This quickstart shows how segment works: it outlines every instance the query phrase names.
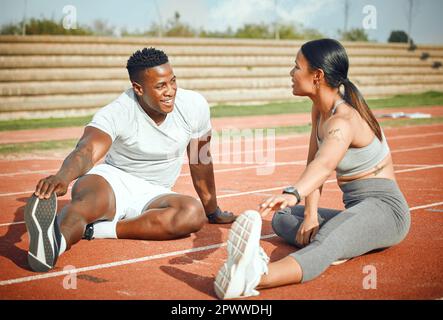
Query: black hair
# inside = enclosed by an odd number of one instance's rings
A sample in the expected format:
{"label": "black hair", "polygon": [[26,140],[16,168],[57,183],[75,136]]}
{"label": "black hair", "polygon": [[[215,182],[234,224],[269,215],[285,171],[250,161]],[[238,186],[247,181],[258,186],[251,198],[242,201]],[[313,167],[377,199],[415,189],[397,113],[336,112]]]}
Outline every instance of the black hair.
{"label": "black hair", "polygon": [[326,83],[333,88],[339,88],[342,84],[344,87],[344,92],[343,99],[351,106],[356,109],[380,141],[382,141],[381,129],[379,124],[359,90],[348,78],[349,60],[345,49],[338,40],[330,39],[320,39],[307,42],[301,46],[301,51],[308,62],[311,70],[316,70],[321,69],[324,73]]}
{"label": "black hair", "polygon": [[158,66],[169,62],[168,57],[164,52],[151,47],[150,49],[146,48],[139,50],[132,54],[130,58],[128,59],[126,67],[128,71],[130,80],[133,81],[140,81],[140,71],[150,68]]}

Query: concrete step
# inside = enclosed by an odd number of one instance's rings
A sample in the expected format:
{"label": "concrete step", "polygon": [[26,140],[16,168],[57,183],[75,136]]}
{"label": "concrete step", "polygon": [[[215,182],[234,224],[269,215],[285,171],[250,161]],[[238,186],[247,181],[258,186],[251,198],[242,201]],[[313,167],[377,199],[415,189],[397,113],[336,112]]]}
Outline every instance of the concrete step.
{"label": "concrete step", "polygon": [[[125,55],[128,57],[135,51],[144,47],[131,44],[102,44],[76,43],[77,44],[66,43],[0,43],[0,55],[21,55],[28,56],[41,55],[52,56],[56,55],[81,56],[114,56]],[[259,47],[255,46],[240,46],[224,47],[208,45],[187,46],[181,45],[181,46],[165,44],[158,47],[169,55],[174,56],[280,56],[295,56],[301,46],[274,47],[274,46]],[[424,50],[409,51],[404,50],[381,48],[368,48],[350,47],[346,50],[349,56],[361,56],[366,57],[370,56],[395,57],[410,57],[419,58]],[[430,59],[443,59],[443,49],[434,49],[425,51],[430,54]],[[148,47],[152,44],[146,43],[145,46]]]}
{"label": "concrete step", "polygon": [[[0,56],[0,68],[8,69],[13,68],[52,68],[61,67],[65,68],[74,67],[95,67],[119,67],[124,68],[127,62],[128,56]],[[248,67],[261,67],[265,66],[282,67],[292,67],[294,63],[294,57],[290,56],[284,57],[263,56],[237,57],[232,57],[202,56],[198,57],[192,56],[170,56],[171,64],[175,67],[231,67],[235,66]],[[410,67],[431,66],[433,61],[423,61],[419,59],[407,57],[350,57],[350,65],[354,67],[357,66],[373,66]]]}
{"label": "concrete step", "polygon": [[[4,97],[11,96],[35,96],[57,94],[78,94],[101,93],[111,93],[123,91],[132,86],[128,80],[95,80],[91,81],[45,81],[0,83],[0,96]],[[291,81],[289,76],[284,77],[262,78],[219,78],[197,79],[181,79],[177,81],[180,86],[194,90],[214,90],[218,89],[222,90],[241,89],[258,89],[279,88],[290,90],[291,86]],[[443,83],[443,75],[405,75],[357,76],[350,79],[358,86],[377,86],[392,85],[415,84],[426,84]]]}
{"label": "concrete step", "polygon": [[[75,114],[75,110],[79,109],[92,109],[102,107],[117,97],[121,92],[107,93],[59,95],[54,94],[38,96],[17,96],[3,97],[0,101],[0,113],[28,112],[35,111],[68,110]],[[290,88],[280,88],[254,89],[246,88],[244,89],[235,89],[223,90],[217,89],[199,90],[199,92],[205,96],[210,104],[243,104],[256,103],[260,104],[272,101],[292,101],[293,98]],[[373,86],[359,86],[360,90],[365,97],[380,97],[405,93],[415,93],[433,90],[438,91],[443,91],[443,83],[432,84],[411,84],[395,85]]]}
{"label": "concrete step", "polygon": [[[153,46],[170,45],[178,45],[193,46],[202,45],[221,46],[225,47],[230,46],[254,46],[269,47],[267,46],[277,47],[300,46],[308,40],[299,40],[247,39],[232,39],[210,38],[169,38],[147,37],[107,37],[89,36],[39,35],[24,36],[10,35],[0,35],[0,43],[26,43],[77,44],[107,44],[118,45],[127,44],[141,46],[148,44]],[[408,45],[404,43],[386,43],[364,42],[341,42],[347,48],[358,48],[369,49],[373,48],[382,49],[394,49],[402,51],[406,50]],[[416,51],[423,50],[440,50],[443,48],[438,45],[418,45]]]}
{"label": "concrete step", "polygon": [[[128,75],[125,67],[112,67],[108,68],[46,68],[0,69],[0,82],[42,81],[50,81],[61,80],[65,81],[78,80],[128,80]],[[267,78],[288,76],[290,71],[291,67],[229,67],[174,67],[173,69],[179,80],[183,79],[232,78],[245,78],[256,77]],[[422,74],[443,75],[443,68],[437,69],[430,68],[428,64],[423,66],[401,68],[395,67],[387,67],[381,66],[376,68],[358,67],[351,67],[349,74],[349,78],[368,75],[386,76],[393,75],[413,75]]]}

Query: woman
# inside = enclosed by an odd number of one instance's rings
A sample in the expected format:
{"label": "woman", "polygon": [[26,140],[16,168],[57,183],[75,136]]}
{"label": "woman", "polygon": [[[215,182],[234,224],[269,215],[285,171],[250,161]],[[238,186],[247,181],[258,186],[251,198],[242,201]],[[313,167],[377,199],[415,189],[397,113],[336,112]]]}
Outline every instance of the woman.
{"label": "woman", "polygon": [[[331,39],[322,39],[304,43],[297,55],[294,67],[290,73],[294,95],[309,97],[312,101],[312,127],[307,166],[294,185],[283,190],[283,194],[270,197],[259,206],[263,217],[275,210],[271,224],[276,234],[289,243],[301,249],[278,261],[268,264],[269,259],[259,244],[261,228],[261,218],[258,212],[250,210],[238,217],[230,232],[227,249],[229,257],[216,276],[215,289],[218,298],[234,298],[258,295],[258,289],[305,282],[316,278],[338,259],[349,259],[376,249],[390,247],[402,241],[409,231],[410,217],[408,205],[396,182],[389,148],[381,128],[359,91],[347,77],[349,64],[345,49],[339,42]],[[335,169],[338,184],[343,193],[344,211],[317,208],[323,184]],[[306,206],[296,206],[304,198]],[[339,89],[343,85],[344,93]]]}

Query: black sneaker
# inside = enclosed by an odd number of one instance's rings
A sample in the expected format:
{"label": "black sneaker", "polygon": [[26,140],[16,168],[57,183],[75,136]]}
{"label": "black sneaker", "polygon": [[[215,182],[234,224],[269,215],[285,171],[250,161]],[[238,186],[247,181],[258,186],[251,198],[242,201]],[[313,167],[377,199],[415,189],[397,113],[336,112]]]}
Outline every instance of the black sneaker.
{"label": "black sneaker", "polygon": [[92,223],[86,225],[85,231],[83,235],[82,239],[90,240],[94,239],[93,234],[94,236],[94,224]]}
{"label": "black sneaker", "polygon": [[57,211],[57,198],[53,192],[49,199],[40,199],[33,194],[27,203],[24,213],[26,226],[29,236],[28,263],[32,270],[39,272],[45,272],[51,269],[55,266],[59,254],[61,239],[61,233],[58,226],[56,213]]}

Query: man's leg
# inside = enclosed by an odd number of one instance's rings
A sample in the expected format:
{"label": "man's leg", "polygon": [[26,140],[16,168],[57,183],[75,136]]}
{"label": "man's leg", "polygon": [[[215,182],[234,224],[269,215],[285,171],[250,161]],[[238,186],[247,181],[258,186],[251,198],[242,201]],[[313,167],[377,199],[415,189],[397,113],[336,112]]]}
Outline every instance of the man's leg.
{"label": "man's leg", "polygon": [[114,217],[116,209],[114,192],[108,182],[102,176],[91,174],[79,178],[72,190],[72,201],[62,209],[59,217],[59,221],[61,232],[66,240],[67,250],[74,244],[81,240],[85,230],[86,225],[101,219],[112,220]]}
{"label": "man's leg", "polygon": [[194,198],[189,196],[176,194],[169,194],[160,197],[151,202],[141,215],[133,218],[120,220],[117,224],[117,238],[122,239],[161,240],[165,240],[174,239],[186,236],[201,229],[207,220],[205,214],[202,204]]}
{"label": "man's leg", "polygon": [[99,219],[112,219],[115,214],[115,205],[114,194],[110,186],[102,177],[95,175],[86,175],[78,180],[75,184],[72,191],[72,201],[62,209],[60,216],[56,216],[57,200],[54,193],[49,199],[39,199],[33,195],[28,201],[25,210],[25,219],[30,241],[28,253],[28,263],[32,270],[43,272],[52,269],[55,265],[60,254],[77,242],[81,239],[87,223],[95,221]]}

